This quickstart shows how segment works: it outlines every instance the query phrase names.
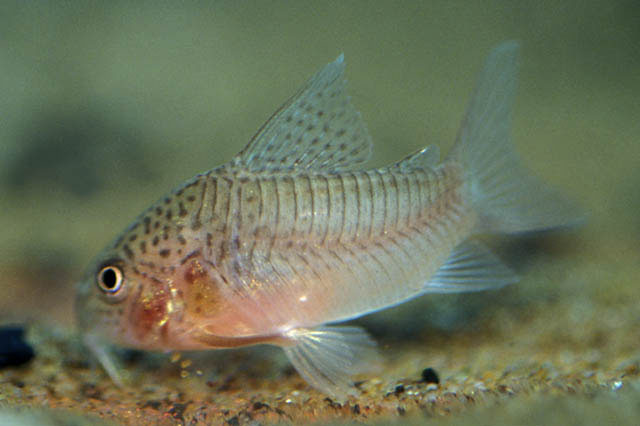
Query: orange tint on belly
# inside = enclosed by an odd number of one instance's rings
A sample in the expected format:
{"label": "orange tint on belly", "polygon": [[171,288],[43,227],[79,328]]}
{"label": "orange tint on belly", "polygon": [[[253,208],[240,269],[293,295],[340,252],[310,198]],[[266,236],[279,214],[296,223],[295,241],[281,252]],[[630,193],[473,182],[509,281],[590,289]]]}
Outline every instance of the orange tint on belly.
{"label": "orange tint on belly", "polygon": [[186,312],[193,317],[204,318],[211,317],[221,309],[220,291],[219,290],[220,283],[215,277],[215,273],[211,273],[208,265],[203,265],[201,261],[196,258],[185,264],[182,276],[184,281],[178,285],[183,290],[184,296],[184,307]]}
{"label": "orange tint on belly", "polygon": [[135,337],[141,341],[145,340],[153,330],[155,326],[161,327],[165,326],[168,320],[167,311],[167,304],[170,296],[165,289],[159,289],[153,292],[145,291],[141,286],[131,312],[130,321]]}

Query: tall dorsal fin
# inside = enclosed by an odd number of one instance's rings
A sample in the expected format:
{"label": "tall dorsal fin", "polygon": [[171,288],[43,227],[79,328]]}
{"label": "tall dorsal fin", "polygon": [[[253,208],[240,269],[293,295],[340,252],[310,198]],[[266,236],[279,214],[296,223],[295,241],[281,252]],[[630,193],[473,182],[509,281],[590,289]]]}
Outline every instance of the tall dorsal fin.
{"label": "tall dorsal fin", "polygon": [[252,172],[313,169],[331,172],[355,168],[369,159],[371,152],[371,139],[358,111],[351,105],[349,97],[346,92],[346,82],[344,78],[345,63],[342,54],[336,60],[326,66],[312,78],[306,84],[299,92],[288,101],[266,122],[249,143],[231,162],[232,167]]}

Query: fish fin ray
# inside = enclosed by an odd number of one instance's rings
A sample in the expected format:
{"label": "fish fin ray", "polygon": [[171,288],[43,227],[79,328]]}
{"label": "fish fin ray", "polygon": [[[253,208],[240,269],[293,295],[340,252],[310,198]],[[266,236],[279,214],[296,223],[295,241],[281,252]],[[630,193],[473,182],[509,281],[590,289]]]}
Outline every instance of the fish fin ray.
{"label": "fish fin ray", "polygon": [[483,245],[476,241],[466,241],[454,249],[447,261],[438,270],[425,285],[423,291],[425,293],[452,293],[478,291],[500,288],[518,281],[518,276],[505,265],[489,250]]}
{"label": "fish fin ray", "polygon": [[433,145],[424,148],[409,155],[404,159],[389,167],[390,168],[397,168],[403,171],[410,171],[415,169],[428,168],[433,168],[438,164],[440,157],[438,146]]}
{"label": "fish fin ray", "polygon": [[486,61],[457,138],[456,144],[449,157],[461,163],[466,174],[468,196],[480,216],[480,231],[514,233],[574,225],[582,221],[579,210],[556,191],[528,173],[521,164],[512,146],[510,134],[512,110],[516,91],[519,54],[519,43],[509,40],[493,49]]}
{"label": "fish fin ray", "polygon": [[359,112],[353,107],[346,90],[346,81],[344,77],[345,64],[342,54],[336,60],[326,66],[307,82],[305,86],[282,106],[262,127],[242,151],[230,162],[233,168],[254,172],[294,171],[299,170],[321,170],[329,172],[353,169],[359,166],[370,158],[372,146],[371,139]]}
{"label": "fish fin ray", "polygon": [[285,336],[293,344],[283,347],[285,353],[299,374],[314,388],[338,398],[344,398],[357,393],[352,386],[351,376],[369,370],[380,361],[375,342],[371,338],[362,328],[349,326],[324,326],[313,329],[297,328],[285,332]]}

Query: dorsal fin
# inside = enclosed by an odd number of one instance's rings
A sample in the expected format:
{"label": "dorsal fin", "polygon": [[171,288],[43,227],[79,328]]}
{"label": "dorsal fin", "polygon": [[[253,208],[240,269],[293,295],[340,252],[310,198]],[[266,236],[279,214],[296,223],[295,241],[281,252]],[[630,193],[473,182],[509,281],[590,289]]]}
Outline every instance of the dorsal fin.
{"label": "dorsal fin", "polygon": [[331,172],[355,168],[369,159],[371,152],[371,139],[358,111],[351,105],[349,97],[346,92],[346,82],[344,78],[345,63],[341,54],[336,60],[326,66],[312,78],[306,84],[299,92],[288,101],[266,122],[249,143],[231,162],[232,167],[252,172],[313,169]]}

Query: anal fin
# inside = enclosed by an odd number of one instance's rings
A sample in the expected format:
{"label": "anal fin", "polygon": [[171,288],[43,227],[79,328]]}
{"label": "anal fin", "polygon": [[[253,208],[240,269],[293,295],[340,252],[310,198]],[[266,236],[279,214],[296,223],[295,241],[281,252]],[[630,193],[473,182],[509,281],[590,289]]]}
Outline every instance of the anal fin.
{"label": "anal fin", "polygon": [[345,326],[337,327],[326,326],[313,329],[295,328],[284,334],[292,344],[283,348],[287,356],[300,375],[310,384],[317,389],[338,398],[344,398],[350,394],[357,394],[352,386],[351,375],[375,369],[380,360],[379,355],[375,348],[375,343],[363,329],[358,327]]}
{"label": "anal fin", "polygon": [[424,293],[451,293],[477,291],[499,288],[518,281],[518,276],[483,245],[475,241],[466,241],[454,249],[447,261],[431,278],[424,286]]}

